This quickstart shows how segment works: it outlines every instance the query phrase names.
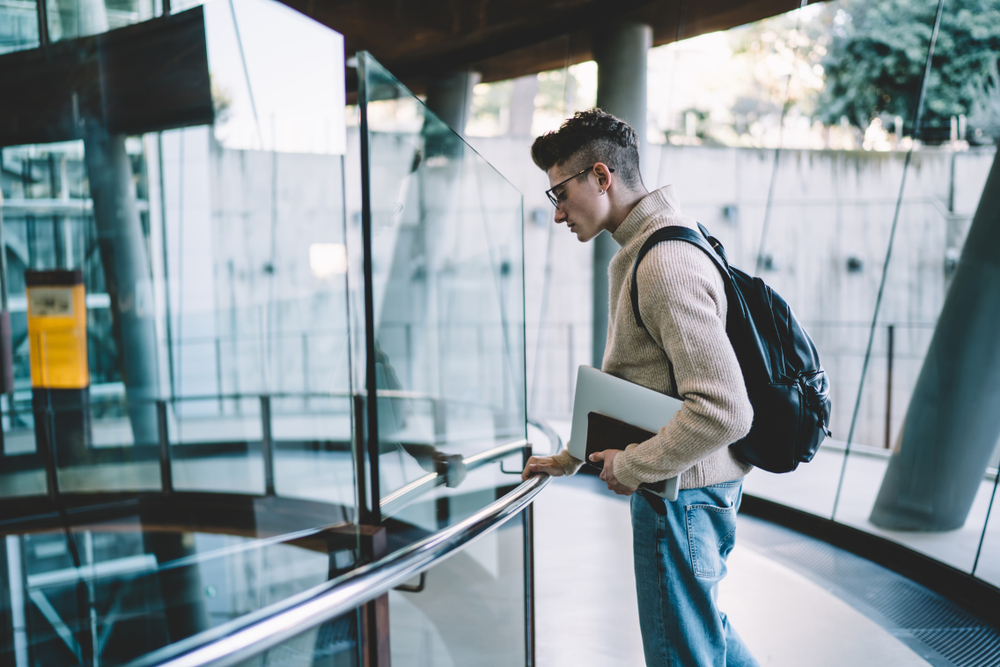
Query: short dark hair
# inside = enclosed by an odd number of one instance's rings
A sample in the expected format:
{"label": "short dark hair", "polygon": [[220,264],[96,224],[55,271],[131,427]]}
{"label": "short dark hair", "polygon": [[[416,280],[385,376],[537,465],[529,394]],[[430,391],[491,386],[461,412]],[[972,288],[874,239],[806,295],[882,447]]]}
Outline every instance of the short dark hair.
{"label": "short dark hair", "polygon": [[576,112],[573,117],[564,121],[558,131],[551,131],[540,136],[534,141],[531,150],[533,160],[538,167],[546,172],[554,166],[567,167],[569,172],[579,172],[598,162],[602,162],[613,168],[618,176],[629,189],[635,189],[642,184],[639,168],[638,139],[636,132],[624,121],[597,108]]}

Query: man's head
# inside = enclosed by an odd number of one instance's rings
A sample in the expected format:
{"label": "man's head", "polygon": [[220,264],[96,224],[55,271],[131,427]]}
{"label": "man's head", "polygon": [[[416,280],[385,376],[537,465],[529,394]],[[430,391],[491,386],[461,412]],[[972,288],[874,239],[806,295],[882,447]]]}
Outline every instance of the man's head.
{"label": "man's head", "polygon": [[639,169],[638,138],[634,130],[625,122],[597,108],[578,112],[563,123],[558,131],[546,133],[535,140],[531,150],[534,163],[546,173],[554,166],[564,167],[564,171],[576,173],[598,162],[602,162],[612,168],[624,185],[633,190],[642,185]]}
{"label": "man's head", "polygon": [[558,131],[546,133],[535,140],[531,150],[534,163],[548,174],[550,183],[550,198],[556,206],[555,222],[565,222],[581,241],[587,241],[604,230],[613,232],[645,191],[639,169],[638,138],[635,132],[627,123],[599,109],[578,112],[563,123]]}

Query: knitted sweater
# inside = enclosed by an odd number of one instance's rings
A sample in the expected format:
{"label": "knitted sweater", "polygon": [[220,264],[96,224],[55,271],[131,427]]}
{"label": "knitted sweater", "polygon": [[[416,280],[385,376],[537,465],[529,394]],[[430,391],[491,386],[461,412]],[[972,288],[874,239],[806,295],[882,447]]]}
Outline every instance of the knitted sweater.
{"label": "knitted sweater", "polygon": [[[644,442],[631,444],[614,459],[614,475],[628,488],[680,475],[680,488],[696,488],[743,478],[752,467],[737,460],[727,446],[749,433],[753,414],[739,365],[725,330],[727,303],[723,281],[715,265],[699,248],[681,241],[662,242],[649,251],[641,263],[638,274],[640,312],[648,332],[636,326],[630,299],[631,269],[639,250],[652,231],[672,224],[696,228],[696,221],[682,215],[672,185],[649,193],[628,215],[612,236],[621,247],[609,265],[609,323],[603,365],[604,372],[683,400],[682,407],[654,437]],[[575,473],[583,463],[564,450],[554,457],[568,475]]]}

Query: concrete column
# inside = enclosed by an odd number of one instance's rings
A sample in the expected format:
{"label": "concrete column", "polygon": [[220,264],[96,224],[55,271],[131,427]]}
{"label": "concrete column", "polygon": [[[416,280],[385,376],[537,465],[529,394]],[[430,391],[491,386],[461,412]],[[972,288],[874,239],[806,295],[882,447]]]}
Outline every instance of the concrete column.
{"label": "concrete column", "polygon": [[[646,154],[647,76],[647,53],[652,45],[652,30],[649,25],[634,23],[619,23],[595,32],[593,36],[593,53],[598,66],[598,80],[597,103],[598,107],[628,122],[637,133],[640,143],[640,161]],[[593,332],[592,365],[601,368],[607,336],[609,288],[608,283],[608,265],[618,246],[609,234],[602,232],[594,241],[593,300]]]}
{"label": "concrete column", "polygon": [[479,82],[480,76],[477,72],[463,71],[438,76],[429,80],[427,84],[426,106],[451,128],[460,134],[464,133],[471,106],[473,88]]}
{"label": "concrete column", "polygon": [[110,297],[114,333],[120,357],[119,361],[128,399],[130,419],[136,444],[155,445],[158,441],[157,418],[155,401],[158,397],[157,356],[150,262],[137,206],[131,161],[126,152],[124,135],[110,135],[101,128],[93,128],[85,137],[85,157],[107,291]]}
{"label": "concrete column", "polygon": [[964,524],[1000,435],[1000,347],[996,343],[1000,326],[1000,152],[989,175],[918,380],[904,422],[870,518],[877,527],[900,530],[941,531],[959,528]]}
{"label": "concrete column", "polygon": [[535,99],[538,89],[538,81],[537,74],[518,78],[514,80],[511,98],[509,126],[509,135],[522,137],[530,137],[535,107]]}

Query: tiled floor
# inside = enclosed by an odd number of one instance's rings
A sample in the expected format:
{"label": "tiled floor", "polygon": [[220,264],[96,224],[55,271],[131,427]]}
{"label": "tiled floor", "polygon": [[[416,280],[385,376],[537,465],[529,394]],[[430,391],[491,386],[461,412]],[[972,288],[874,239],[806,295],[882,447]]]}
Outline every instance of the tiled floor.
{"label": "tiled floor", "polygon": [[[535,502],[535,534],[537,667],[623,667],[644,665],[638,624],[631,557],[631,533],[627,501],[611,494],[594,476],[555,479]],[[729,560],[729,575],[720,587],[720,604],[763,666],[781,667],[877,667],[909,667],[929,664],[888,632],[814,582],[738,542]]]}

